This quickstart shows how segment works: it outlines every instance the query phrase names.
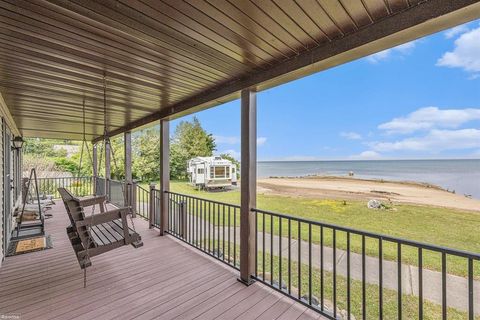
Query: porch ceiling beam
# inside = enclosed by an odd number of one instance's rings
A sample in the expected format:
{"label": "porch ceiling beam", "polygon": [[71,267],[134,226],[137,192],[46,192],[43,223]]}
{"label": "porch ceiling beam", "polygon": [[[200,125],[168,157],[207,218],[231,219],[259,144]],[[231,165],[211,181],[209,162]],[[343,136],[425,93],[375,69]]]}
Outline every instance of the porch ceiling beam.
{"label": "porch ceiling beam", "polygon": [[[216,86],[211,89],[159,110],[147,116],[109,132],[108,136],[114,136],[160,119],[177,117],[217,105],[239,97],[239,92],[246,88],[252,88],[256,90],[263,90],[288,81],[342,64],[424,36],[480,17],[480,0],[430,0],[428,1],[420,2],[415,6],[395,14],[337,40],[332,41],[265,69],[229,82]],[[103,137],[98,137],[93,141],[100,141]]]}

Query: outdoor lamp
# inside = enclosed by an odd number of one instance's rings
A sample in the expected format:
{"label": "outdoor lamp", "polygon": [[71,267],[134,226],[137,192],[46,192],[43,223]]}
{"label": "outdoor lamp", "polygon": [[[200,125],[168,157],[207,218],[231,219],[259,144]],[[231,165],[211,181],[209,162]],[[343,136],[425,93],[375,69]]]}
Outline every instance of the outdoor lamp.
{"label": "outdoor lamp", "polygon": [[13,143],[13,148],[18,150],[21,149],[24,143],[24,141],[22,137],[20,136],[15,137],[12,141]]}

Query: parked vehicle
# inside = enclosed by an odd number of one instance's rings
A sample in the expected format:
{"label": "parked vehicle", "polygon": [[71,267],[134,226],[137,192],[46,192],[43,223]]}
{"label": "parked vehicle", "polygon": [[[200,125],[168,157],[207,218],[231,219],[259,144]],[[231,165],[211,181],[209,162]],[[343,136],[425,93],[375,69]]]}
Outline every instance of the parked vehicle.
{"label": "parked vehicle", "polygon": [[230,161],[217,156],[212,157],[198,157],[188,160],[188,172],[190,184],[199,189],[209,189],[226,188],[237,184],[237,167]]}

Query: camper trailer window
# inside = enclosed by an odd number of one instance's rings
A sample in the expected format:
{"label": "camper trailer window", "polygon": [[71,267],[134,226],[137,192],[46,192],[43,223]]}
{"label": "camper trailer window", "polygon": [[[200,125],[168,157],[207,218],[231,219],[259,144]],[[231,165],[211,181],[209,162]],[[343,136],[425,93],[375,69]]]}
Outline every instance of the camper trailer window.
{"label": "camper trailer window", "polygon": [[225,167],[214,167],[215,177],[216,178],[225,178],[226,176],[226,172]]}

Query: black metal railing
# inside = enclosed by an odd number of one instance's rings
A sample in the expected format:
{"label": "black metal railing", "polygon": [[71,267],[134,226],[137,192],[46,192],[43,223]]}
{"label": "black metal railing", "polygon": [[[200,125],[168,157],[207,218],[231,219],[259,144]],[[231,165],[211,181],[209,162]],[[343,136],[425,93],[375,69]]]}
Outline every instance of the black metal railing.
{"label": "black metal railing", "polygon": [[[447,303],[447,281],[462,281],[447,273],[447,262],[464,265],[466,273],[466,289],[464,293],[465,308],[462,315],[471,320],[475,319],[474,300],[480,297],[474,297],[474,264],[477,269],[480,255],[463,251],[401,239],[276,213],[256,209],[252,211],[255,216],[257,229],[256,246],[257,260],[255,278],[260,281],[313,309],[330,319],[360,319],[423,319],[428,306],[429,319],[436,310],[439,319],[446,319],[449,312],[455,312],[457,316],[457,309],[451,309]],[[433,281],[437,277],[439,281],[437,285],[441,298],[432,304],[432,288],[428,288],[430,297],[425,296],[424,285],[434,286]],[[429,261],[435,255],[439,259],[440,271],[427,270],[423,265],[427,254]],[[402,255],[413,252],[418,256],[415,265],[405,265],[402,261]],[[386,260],[384,256],[386,250],[396,252],[396,260]],[[410,282],[406,282],[406,273],[409,273]],[[423,278],[428,272],[428,281]]]}
{"label": "black metal railing", "polygon": [[135,206],[136,214],[142,217],[147,220],[149,220],[150,212],[149,213],[150,201],[150,191],[146,189],[139,185],[135,184],[136,188],[135,187],[136,197]]}
{"label": "black metal railing", "polygon": [[167,192],[169,205],[168,229],[168,233],[195,247],[213,257],[239,270],[239,256],[240,252],[239,247],[238,233],[240,206],[204,199],[171,192]]}
{"label": "black metal railing", "polygon": [[60,198],[60,195],[58,191],[59,187],[67,188],[73,193],[78,196],[85,196],[93,194],[93,177],[55,177],[53,178],[38,178],[39,190],[39,194],[46,196],[53,196],[53,198]]}
{"label": "black metal railing", "polygon": [[153,187],[150,188],[149,201],[149,206],[148,215],[147,219],[148,219],[151,227],[161,228],[160,227],[160,223],[161,205],[160,207],[161,196],[160,198],[161,191],[156,189]]}

